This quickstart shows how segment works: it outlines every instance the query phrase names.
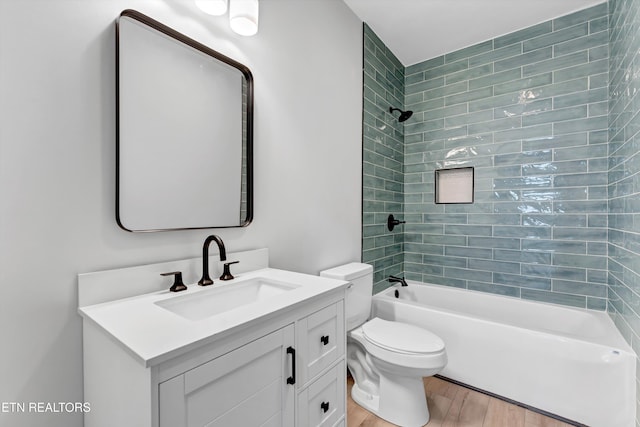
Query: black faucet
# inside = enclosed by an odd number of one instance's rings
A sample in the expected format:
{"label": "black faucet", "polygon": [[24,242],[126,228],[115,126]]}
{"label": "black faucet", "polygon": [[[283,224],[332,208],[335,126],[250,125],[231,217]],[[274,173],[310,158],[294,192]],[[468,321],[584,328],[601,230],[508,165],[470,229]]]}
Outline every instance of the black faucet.
{"label": "black faucet", "polygon": [[404,277],[402,278],[401,278],[394,276],[390,275],[392,276],[389,276],[388,281],[392,283],[397,282],[401,283],[401,286],[408,286],[408,285]]}
{"label": "black faucet", "polygon": [[220,261],[226,261],[226,252],[224,244],[222,240],[219,236],[215,235],[209,235],[206,239],[203,245],[203,271],[202,278],[198,281],[198,285],[203,286],[207,286],[213,284],[213,280],[209,277],[209,256],[208,252],[211,241],[215,241],[219,249],[219,253]]}

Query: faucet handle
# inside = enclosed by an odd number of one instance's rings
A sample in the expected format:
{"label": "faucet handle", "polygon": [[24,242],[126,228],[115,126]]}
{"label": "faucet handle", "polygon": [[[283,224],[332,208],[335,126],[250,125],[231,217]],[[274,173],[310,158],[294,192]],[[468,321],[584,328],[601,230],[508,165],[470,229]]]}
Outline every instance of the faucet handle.
{"label": "faucet handle", "polygon": [[161,273],[161,276],[169,276],[173,275],[174,277],[174,282],[170,289],[171,292],[177,292],[182,291],[187,289],[187,286],[183,284],[182,277],[182,272],[178,271],[173,272]]}
{"label": "faucet handle", "polygon": [[232,262],[224,263],[223,268],[223,273],[220,277],[220,280],[227,281],[225,280],[230,280],[234,279],[234,277],[230,272],[230,265],[239,263],[239,261],[234,261]]}
{"label": "faucet handle", "polygon": [[393,231],[394,227],[400,224],[405,224],[406,222],[407,221],[403,221],[396,219],[395,219],[393,214],[390,214],[387,219],[387,227],[389,231]]}

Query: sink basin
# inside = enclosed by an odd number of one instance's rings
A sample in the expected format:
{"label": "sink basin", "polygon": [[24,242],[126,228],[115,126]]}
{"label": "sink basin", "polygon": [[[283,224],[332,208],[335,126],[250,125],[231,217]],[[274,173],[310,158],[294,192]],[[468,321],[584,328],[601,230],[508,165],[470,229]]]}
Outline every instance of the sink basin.
{"label": "sink basin", "polygon": [[203,290],[192,294],[156,301],[155,304],[184,318],[195,321],[200,320],[249,304],[270,298],[299,287],[299,285],[260,278],[253,278],[239,283],[229,283],[223,287]]}

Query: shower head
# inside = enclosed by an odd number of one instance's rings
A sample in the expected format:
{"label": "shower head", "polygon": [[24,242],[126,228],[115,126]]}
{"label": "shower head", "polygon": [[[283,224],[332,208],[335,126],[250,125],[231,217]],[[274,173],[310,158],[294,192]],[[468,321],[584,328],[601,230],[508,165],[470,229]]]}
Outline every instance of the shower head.
{"label": "shower head", "polygon": [[393,111],[399,111],[400,113],[398,120],[399,122],[403,122],[410,118],[412,116],[413,112],[414,111],[409,110],[405,111],[401,110],[398,108],[389,107],[389,112],[393,114]]}

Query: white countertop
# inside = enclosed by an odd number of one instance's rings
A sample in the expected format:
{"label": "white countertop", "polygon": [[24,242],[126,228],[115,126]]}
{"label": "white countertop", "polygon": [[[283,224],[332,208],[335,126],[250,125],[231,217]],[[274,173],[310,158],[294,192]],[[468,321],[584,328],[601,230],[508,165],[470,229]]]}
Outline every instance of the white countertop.
{"label": "white countertop", "polygon": [[[146,367],[152,366],[212,342],[218,338],[252,322],[258,322],[261,318],[286,311],[299,304],[321,295],[346,287],[347,282],[305,274],[270,268],[237,274],[235,279],[226,282],[218,280],[211,286],[203,287],[194,284],[188,285],[188,290],[176,293],[166,290],[80,307],[78,312],[85,320],[93,322],[114,338],[142,363]],[[189,294],[205,293],[212,290],[239,284],[249,279],[260,277],[276,281],[300,284],[297,288],[199,320],[189,320],[157,305],[156,302]]]}

